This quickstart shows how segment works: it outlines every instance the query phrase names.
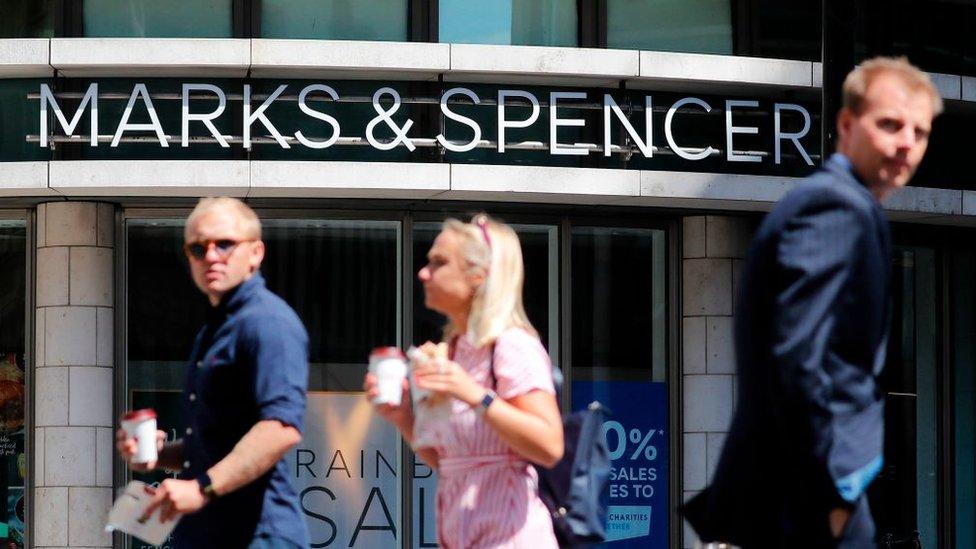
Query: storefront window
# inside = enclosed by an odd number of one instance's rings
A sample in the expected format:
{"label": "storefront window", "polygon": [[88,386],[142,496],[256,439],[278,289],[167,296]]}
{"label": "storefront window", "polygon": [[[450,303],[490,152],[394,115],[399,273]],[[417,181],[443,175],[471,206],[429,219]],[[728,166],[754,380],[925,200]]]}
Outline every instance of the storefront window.
{"label": "storefront window", "polygon": [[669,403],[667,379],[666,288],[665,234],[663,230],[588,227],[577,227],[572,230],[571,260],[572,354],[572,407],[579,410],[596,400],[608,406],[613,413],[604,424],[612,462],[609,502],[608,547],[667,547],[669,543]]}
{"label": "storefront window", "polygon": [[[295,308],[310,336],[310,376],[305,440],[289,455],[292,484],[300,491],[312,543],[383,548],[393,546],[400,529],[400,439],[394,428],[375,415],[360,391],[370,349],[380,345],[400,345],[399,314],[399,223],[392,221],[285,219],[264,220],[264,240],[268,248],[262,269],[269,288]],[[195,334],[204,321],[205,300],[190,280],[182,253],[183,220],[132,220],[127,223],[128,346],[126,408],[155,407],[162,425],[173,433],[180,432],[179,397],[182,390],[183,370]]]}
{"label": "storefront window", "polygon": [[171,0],[164,2],[149,0],[84,0],[83,5],[84,36],[95,37],[149,37],[172,38],[182,37],[203,38],[224,38],[233,36],[232,0]]}
{"label": "storefront window", "polygon": [[[269,288],[294,307],[310,333],[310,379],[306,435],[300,447],[288,457],[293,482],[300,491],[313,546],[392,547],[406,542],[412,547],[436,547],[436,473],[407,452],[395,430],[373,413],[361,390],[369,349],[382,345],[404,346],[440,340],[444,318],[424,307],[423,289],[416,276],[446,215],[419,214],[404,245],[399,221],[318,219],[297,214],[290,219],[269,217],[263,221],[267,254],[261,269]],[[561,272],[571,268],[572,370],[566,396],[577,409],[598,398],[615,412],[606,425],[616,472],[611,504],[619,511],[648,517],[615,529],[614,546],[634,542],[666,545],[668,537],[668,414],[665,238],[663,230],[579,226],[564,234],[558,225],[509,220],[520,237],[525,265],[524,301],[529,318],[558,368],[569,362],[560,354]],[[129,219],[125,226],[127,350],[125,408],[154,407],[172,437],[181,429],[178,408],[184,365],[196,332],[204,321],[205,301],[190,279],[182,251],[183,219]],[[401,309],[403,284],[414,285],[406,316]],[[401,249],[412,255],[410,272],[403,271]],[[571,260],[561,256],[562,243],[571,244]],[[164,477],[135,475],[153,483]],[[406,541],[401,534],[408,523],[411,536]],[[469,214],[450,214],[464,220]],[[409,327],[407,339],[401,321]]]}
{"label": "storefront window", "polygon": [[51,37],[53,33],[52,14],[53,0],[0,0],[0,38],[24,38]]}
{"label": "storefront window", "polygon": [[263,0],[261,8],[261,36],[267,38],[324,39],[408,41],[408,0]]}
{"label": "storefront window", "polygon": [[733,53],[731,8],[730,0],[662,0],[654,2],[639,0],[607,0],[607,45],[612,48],[719,54],[729,55]]}
{"label": "storefront window", "polygon": [[25,548],[25,507],[24,496],[26,483],[27,457],[25,453],[25,400],[28,393],[25,383],[25,319],[27,239],[25,223],[21,220],[0,220],[0,288],[4,288],[0,295],[0,540],[5,548]]}
{"label": "storefront window", "polygon": [[438,17],[439,29],[439,41],[445,43],[463,43],[548,46],[577,46],[577,2],[573,0],[498,0],[487,2],[472,2],[464,0],[440,0]]}

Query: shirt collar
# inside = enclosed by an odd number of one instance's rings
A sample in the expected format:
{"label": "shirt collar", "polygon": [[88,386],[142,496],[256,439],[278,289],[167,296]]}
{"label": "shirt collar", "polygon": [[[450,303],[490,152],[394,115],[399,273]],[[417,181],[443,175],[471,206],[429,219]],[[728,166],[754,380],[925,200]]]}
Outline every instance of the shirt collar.
{"label": "shirt collar", "polygon": [[210,308],[209,312],[215,315],[224,315],[232,313],[238,309],[253,295],[259,290],[265,287],[265,281],[259,271],[253,274],[250,278],[228,292],[223,297],[218,305]]}
{"label": "shirt collar", "polygon": [[836,152],[828,158],[825,168],[845,176],[852,183],[854,183],[865,192],[874,197],[869,188],[855,170],[853,164],[850,159],[841,153]]}
{"label": "shirt collar", "polygon": [[838,152],[834,152],[829,159],[829,162],[834,162],[837,166],[842,168],[852,175],[856,177],[851,160],[843,154]]}

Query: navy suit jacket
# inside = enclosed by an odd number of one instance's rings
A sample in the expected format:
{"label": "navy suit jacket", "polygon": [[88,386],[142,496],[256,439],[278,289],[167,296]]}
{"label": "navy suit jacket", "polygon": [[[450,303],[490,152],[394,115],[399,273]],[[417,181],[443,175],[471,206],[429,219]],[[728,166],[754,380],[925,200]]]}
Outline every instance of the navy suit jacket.
{"label": "navy suit jacket", "polygon": [[735,335],[738,382],[737,405],[730,431],[711,485],[685,505],[683,513],[704,541],[725,541],[746,547],[828,547],[830,543],[828,511],[845,504],[836,483],[868,465],[883,453],[884,400],[877,381],[884,364],[888,329],[891,242],[887,219],[879,203],[836,156],[790,191],[763,221],[749,251],[736,300]]}

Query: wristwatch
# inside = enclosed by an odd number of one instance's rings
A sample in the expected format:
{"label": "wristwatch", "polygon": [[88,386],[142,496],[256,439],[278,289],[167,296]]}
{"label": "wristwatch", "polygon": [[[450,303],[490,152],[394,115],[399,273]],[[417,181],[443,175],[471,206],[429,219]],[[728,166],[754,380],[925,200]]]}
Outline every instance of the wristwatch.
{"label": "wristwatch", "polygon": [[484,414],[497,397],[497,394],[493,390],[489,389],[486,392],[486,393],[482,399],[475,408],[476,414],[480,416]]}
{"label": "wristwatch", "polygon": [[195,478],[198,484],[199,484],[200,490],[208,502],[217,497],[212,481],[207,472],[204,472]]}

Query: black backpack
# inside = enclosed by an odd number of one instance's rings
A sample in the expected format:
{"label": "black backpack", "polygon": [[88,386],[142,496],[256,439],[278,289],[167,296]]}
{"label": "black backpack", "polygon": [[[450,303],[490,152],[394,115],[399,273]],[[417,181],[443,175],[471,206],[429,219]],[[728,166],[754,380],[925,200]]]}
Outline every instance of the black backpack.
{"label": "black backpack", "polygon": [[[560,461],[550,469],[534,463],[539,479],[539,496],[550,512],[556,537],[561,547],[569,547],[604,542],[607,511],[607,494],[611,463],[606,439],[601,428],[610,410],[595,400],[586,409],[563,414],[564,454]],[[563,378],[560,371],[553,365],[553,376],[558,402],[561,392]],[[490,374],[492,385],[496,385],[494,370],[494,346],[491,351]]]}

